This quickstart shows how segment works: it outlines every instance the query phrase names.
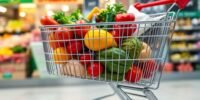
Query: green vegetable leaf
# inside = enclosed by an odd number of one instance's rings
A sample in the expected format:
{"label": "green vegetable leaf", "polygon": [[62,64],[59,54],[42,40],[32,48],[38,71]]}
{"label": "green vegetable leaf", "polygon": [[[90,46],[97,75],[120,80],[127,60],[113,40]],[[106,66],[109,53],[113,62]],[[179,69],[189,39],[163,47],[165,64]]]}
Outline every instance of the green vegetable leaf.
{"label": "green vegetable leaf", "polygon": [[72,12],[70,16],[72,21],[74,21],[74,22],[83,18],[83,16],[78,8],[77,10],[73,11],[75,12]]}
{"label": "green vegetable leaf", "polygon": [[115,16],[120,13],[126,13],[126,11],[123,5],[119,3],[115,3],[117,4],[109,5],[107,6],[106,10],[102,11],[97,17],[100,21],[107,22],[111,22],[115,21]]}
{"label": "green vegetable leaf", "polygon": [[66,14],[62,11],[57,11],[59,12],[55,12],[55,15],[54,13],[53,18],[60,24],[71,24],[74,22],[72,22],[70,17],[65,15]]}
{"label": "green vegetable leaf", "polygon": [[59,24],[73,24],[78,20],[82,19],[86,21],[87,22],[87,20],[85,20],[84,16],[82,15],[79,9],[76,10],[69,15],[68,16],[64,13],[66,12],[61,11],[55,12],[55,15],[54,13],[53,17]]}

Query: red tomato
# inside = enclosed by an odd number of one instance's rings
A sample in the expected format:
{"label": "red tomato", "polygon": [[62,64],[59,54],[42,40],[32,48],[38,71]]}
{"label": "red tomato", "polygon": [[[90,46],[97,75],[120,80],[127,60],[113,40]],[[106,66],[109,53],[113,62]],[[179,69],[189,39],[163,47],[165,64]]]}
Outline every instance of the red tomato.
{"label": "red tomato", "polygon": [[73,42],[69,42],[67,46],[67,52],[71,54],[77,54],[81,52],[83,48],[82,42],[80,41],[71,41]]}
{"label": "red tomato", "polygon": [[125,13],[123,14],[117,14],[115,18],[116,23],[117,22],[130,21],[134,21],[135,20],[135,16],[133,14],[129,13]]}
{"label": "red tomato", "polygon": [[153,73],[155,73],[156,70],[158,65],[156,63],[154,60],[149,60],[143,63],[143,69],[142,67],[143,71],[143,78],[147,79],[152,77]]}
{"label": "red tomato", "polygon": [[[81,55],[79,59],[82,61],[80,61],[83,65],[87,65],[86,66],[90,64],[91,61],[89,61],[90,60],[92,60],[92,57],[90,53],[83,53],[85,54]],[[88,61],[83,61],[85,60],[88,60]]]}
{"label": "red tomato", "polygon": [[48,16],[44,16],[40,19],[40,23],[43,25],[57,25],[58,23],[52,18]]}
{"label": "red tomato", "polygon": [[96,62],[95,62],[87,67],[87,71],[88,75],[94,77],[98,77],[102,72],[103,74],[104,68],[101,64],[102,63]]}
{"label": "red tomato", "polygon": [[114,29],[116,33],[117,32],[120,36],[130,36],[136,31],[137,27],[137,25],[135,24],[127,24],[125,25],[114,25]]}
{"label": "red tomato", "polygon": [[87,23],[83,20],[79,20],[75,23],[77,24],[74,28],[74,32],[77,37],[79,37],[84,38],[85,34],[90,30],[90,26],[82,25],[84,26],[79,25],[79,24],[83,24]]}
{"label": "red tomato", "polygon": [[63,40],[63,42],[66,42],[64,40],[68,40],[73,39],[73,33],[70,29],[66,28],[59,28],[54,34],[54,38],[57,40]]}
{"label": "red tomato", "polygon": [[136,82],[140,81],[140,80],[142,77],[142,70],[139,68],[133,65],[129,71],[125,74],[125,80],[129,82]]}
{"label": "red tomato", "polygon": [[112,34],[116,42],[119,44],[120,40],[120,34],[119,33],[115,31],[111,31],[110,33]]}
{"label": "red tomato", "polygon": [[55,33],[50,33],[48,37],[49,41],[49,44],[51,48],[55,49],[59,47],[64,47],[64,45],[65,43],[61,41],[56,41],[54,34]]}

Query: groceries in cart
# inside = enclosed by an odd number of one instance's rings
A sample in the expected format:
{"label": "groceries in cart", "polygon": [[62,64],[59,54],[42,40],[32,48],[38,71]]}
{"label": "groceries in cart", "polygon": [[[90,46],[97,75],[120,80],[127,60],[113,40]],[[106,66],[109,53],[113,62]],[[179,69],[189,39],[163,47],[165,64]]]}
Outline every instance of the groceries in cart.
{"label": "groceries in cart", "polygon": [[[42,34],[41,34],[47,68],[47,71],[51,74],[72,77],[99,81],[108,82],[115,91],[124,100],[132,100],[128,95],[133,95],[147,98],[150,100],[158,100],[155,95],[151,91],[151,89],[157,89],[159,86],[163,68],[167,55],[166,55],[172,34],[170,34],[174,29],[177,16],[177,13],[186,6],[189,0],[158,0],[144,4],[138,3],[134,5],[130,6],[128,11],[125,10],[122,4],[117,3],[117,4],[109,5],[103,10],[95,6],[87,16],[83,16],[79,10],[77,10],[68,15],[61,11],[55,12],[54,16],[46,16],[42,17],[41,22],[44,25],[40,27]],[[140,12],[143,8],[161,5],[165,5],[168,4],[174,4],[165,12],[151,15],[142,13]],[[174,6],[178,4],[179,10],[176,12],[171,12]],[[132,90],[137,90],[136,94],[129,92]]]}
{"label": "groceries in cart", "polygon": [[54,16],[43,16],[40,23],[46,27],[42,29],[43,33],[42,36],[43,36],[47,65],[50,66],[56,66],[57,72],[61,75],[101,80],[112,81],[126,81],[135,83],[143,80],[152,78],[159,65],[155,59],[151,59],[153,51],[151,47],[156,45],[150,45],[152,39],[147,39],[139,36],[136,30],[140,28],[134,23],[135,19],[135,13],[127,13],[127,12],[122,4],[117,3],[112,5],[108,5],[105,9],[101,9],[95,6],[91,11],[86,17],[79,10],[73,11],[70,15],[66,15],[65,12],[59,11],[55,12]]}

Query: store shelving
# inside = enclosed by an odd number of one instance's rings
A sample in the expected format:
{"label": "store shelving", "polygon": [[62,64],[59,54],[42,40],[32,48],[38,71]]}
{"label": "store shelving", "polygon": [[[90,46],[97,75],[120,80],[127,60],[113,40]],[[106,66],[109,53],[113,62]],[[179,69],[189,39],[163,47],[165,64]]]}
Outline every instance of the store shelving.
{"label": "store shelving", "polygon": [[199,52],[200,50],[200,48],[191,48],[187,49],[171,49],[171,52]]}
{"label": "store shelving", "polygon": [[0,32],[0,36],[6,34],[18,35],[23,34],[30,32],[32,31],[30,30],[26,30],[28,31],[14,31],[10,32],[6,31]]}
{"label": "store shelving", "polygon": [[172,63],[180,63],[184,62],[195,63],[200,63],[200,59],[196,60],[192,60],[182,59],[183,60],[179,60],[175,61],[171,60]]}
{"label": "store shelving", "polygon": [[196,30],[200,30],[200,26],[191,26],[193,27],[188,26],[184,26],[182,27],[177,27],[176,26],[175,31],[187,31]]}
{"label": "store shelving", "polygon": [[172,41],[178,41],[176,42],[181,41],[195,41],[200,40],[200,37],[188,37],[180,38],[176,37],[178,38],[173,38]]}
{"label": "store shelving", "polygon": [[[173,67],[173,70],[179,72],[183,71],[187,72],[194,71],[195,73],[199,73],[197,67],[198,66],[199,68],[200,62],[200,19],[198,7],[200,5],[196,5],[196,6],[195,10],[193,6],[193,8],[187,8],[179,13],[179,14],[176,25],[171,42],[169,55],[168,59],[170,65],[171,63]],[[173,74],[168,74],[174,76],[179,75],[179,73],[178,73],[171,73]],[[190,0],[195,4],[198,4],[193,2],[198,2],[195,0]],[[182,76],[186,75],[186,74],[186,73],[181,73]],[[192,75],[191,74],[187,74],[188,75]],[[192,70],[189,69],[193,68],[192,69]]]}

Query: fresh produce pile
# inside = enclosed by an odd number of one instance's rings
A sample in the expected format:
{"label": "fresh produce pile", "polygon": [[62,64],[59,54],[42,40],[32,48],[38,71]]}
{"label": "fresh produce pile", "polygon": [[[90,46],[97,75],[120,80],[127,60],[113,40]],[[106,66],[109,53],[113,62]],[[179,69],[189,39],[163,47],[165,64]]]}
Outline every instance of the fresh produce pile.
{"label": "fresh produce pile", "polygon": [[[54,63],[63,66],[60,69],[62,75],[68,75],[85,78],[86,76],[90,78],[99,78],[109,80],[121,81],[124,79],[130,82],[137,82],[143,79],[147,79],[152,77],[154,72],[157,68],[158,64],[153,60],[146,60],[151,57],[152,50],[148,44],[141,41],[139,38],[132,36],[135,32],[137,28],[136,24],[130,22],[135,20],[135,15],[127,12],[121,4],[115,4],[111,5],[108,5],[106,9],[100,9],[97,7],[93,8],[86,18],[84,17],[78,9],[69,15],[65,15],[65,12],[60,11],[55,13],[53,16],[45,16],[41,18],[41,25],[51,25],[70,24],[70,28],[68,25],[60,27],[49,27],[51,31],[49,32],[47,37],[49,45],[53,51],[52,58]],[[103,22],[116,22],[116,24],[110,25],[112,24],[107,25],[97,24]],[[86,24],[88,23],[98,23],[96,24]],[[129,22],[128,24],[125,22]],[[141,59],[143,60],[136,60]]]}
{"label": "fresh produce pile", "polygon": [[[6,33],[0,36],[0,63],[8,63],[12,62],[13,64],[16,63],[26,63],[28,54],[27,53],[28,50],[27,49],[29,45],[33,38],[35,38],[32,34],[28,33],[26,33],[18,35],[13,35],[9,33]],[[1,64],[2,66],[4,65],[2,64]]]}
{"label": "fresh produce pile", "polygon": [[19,63],[25,63],[27,58],[26,51],[27,51],[26,48],[19,45],[15,46],[11,48],[5,47],[0,47],[0,63],[6,62]]}

